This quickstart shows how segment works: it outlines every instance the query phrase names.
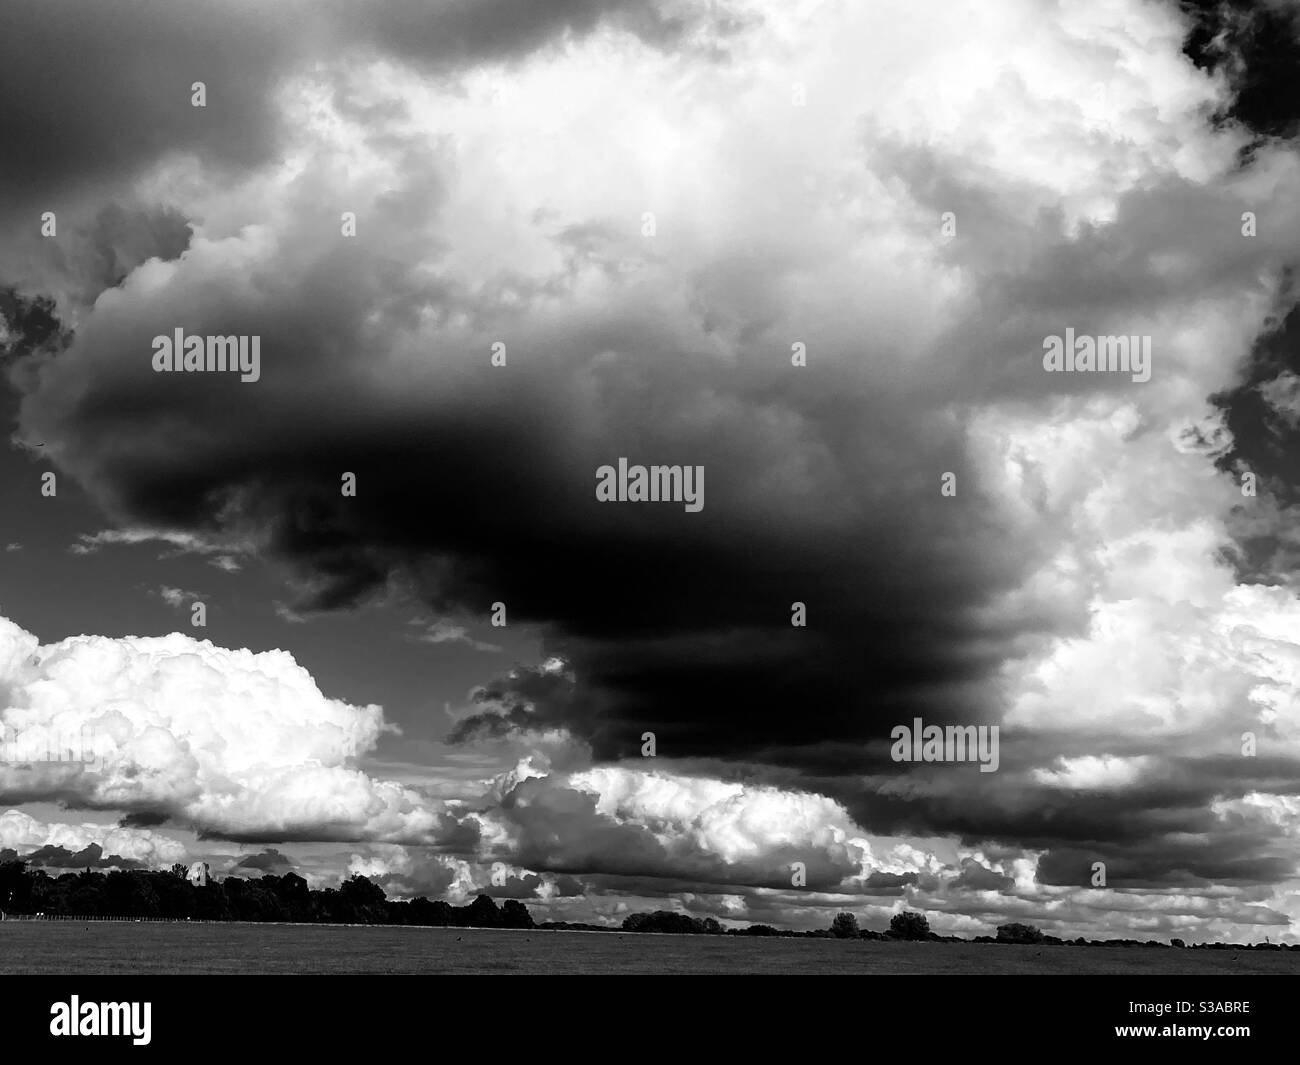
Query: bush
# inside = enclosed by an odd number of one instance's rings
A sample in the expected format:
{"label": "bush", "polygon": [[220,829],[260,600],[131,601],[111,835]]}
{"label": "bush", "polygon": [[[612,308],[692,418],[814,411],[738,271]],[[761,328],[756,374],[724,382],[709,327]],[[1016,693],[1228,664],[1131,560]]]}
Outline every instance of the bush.
{"label": "bush", "polygon": [[514,899],[509,899],[504,902],[501,909],[501,917],[502,927],[517,929],[530,929],[535,927],[534,921],[526,906]]}
{"label": "bush", "polygon": [[703,934],[706,930],[703,922],[682,913],[661,910],[650,913],[640,913],[629,915],[622,924],[622,930],[629,932],[691,934]]}
{"label": "bush", "polygon": [[1043,943],[1044,937],[1040,930],[1031,925],[1018,923],[1010,923],[997,927],[997,940],[1004,943],[1023,944],[1030,944]]}
{"label": "bush", "polygon": [[890,922],[890,931],[897,938],[909,940],[922,940],[928,938],[930,931],[927,918],[922,914],[910,911],[905,911],[893,916]]}
{"label": "bush", "polygon": [[860,932],[856,916],[852,913],[842,912],[835,917],[830,928],[831,933],[834,937],[844,939],[859,938]]}

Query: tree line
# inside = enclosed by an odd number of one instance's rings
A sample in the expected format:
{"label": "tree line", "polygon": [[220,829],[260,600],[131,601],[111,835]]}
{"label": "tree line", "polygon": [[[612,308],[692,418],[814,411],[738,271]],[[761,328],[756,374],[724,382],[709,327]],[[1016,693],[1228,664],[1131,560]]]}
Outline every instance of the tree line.
{"label": "tree line", "polygon": [[[618,926],[549,921],[537,925],[525,904],[510,898],[499,906],[488,894],[480,894],[464,907],[422,897],[409,900],[389,900],[381,886],[355,874],[335,888],[311,889],[305,879],[293,872],[247,879],[232,876],[195,885],[182,864],[165,871],[130,870],[69,872],[55,877],[20,860],[0,861],[0,910],[7,914],[73,917],[142,917],[187,920],[396,925],[680,934],[1026,944],[1185,947],[1183,940],[1160,941],[1059,939],[1025,923],[999,925],[996,937],[977,936],[972,941],[933,933],[924,914],[910,911],[894,914],[887,932],[860,929],[854,913],[839,913],[828,928],[805,931],[782,930],[763,924],[726,928],[716,919],[663,910],[631,914]],[[1289,949],[1266,941],[1262,944],[1194,943],[1204,949]]]}
{"label": "tree line", "polygon": [[24,861],[0,862],[0,910],[15,915],[146,917],[184,920],[411,925],[450,927],[533,928],[535,923],[526,907],[516,900],[508,900],[501,906],[485,894],[460,907],[422,897],[407,901],[389,900],[382,888],[364,876],[352,876],[335,888],[311,889],[305,879],[292,872],[247,879],[232,876],[198,885],[189,881],[186,866],[177,865],[166,871],[87,871],[51,876],[41,869],[30,870]]}
{"label": "tree line", "polygon": [[[997,936],[978,936],[970,940],[932,932],[925,914],[906,910],[892,916],[888,930],[882,932],[860,928],[856,915],[846,912],[839,913],[828,928],[802,931],[781,930],[769,925],[759,924],[736,928],[725,928],[713,917],[697,918],[679,912],[659,910],[652,913],[639,913],[628,916],[622,924],[622,931],[679,934],[724,934],[736,936],[764,936],[802,938],[822,938],[891,941],[968,942],[982,943],[1130,947],[1165,947],[1184,948],[1188,946],[1182,939],[1174,938],[1167,943],[1155,940],[1115,939],[1107,940],[1063,939],[1043,932],[1033,925],[1013,922],[997,926]],[[1269,943],[1266,936],[1265,943],[1247,944],[1215,943],[1193,944],[1192,948],[1215,949],[1300,950],[1300,944],[1286,945]]]}

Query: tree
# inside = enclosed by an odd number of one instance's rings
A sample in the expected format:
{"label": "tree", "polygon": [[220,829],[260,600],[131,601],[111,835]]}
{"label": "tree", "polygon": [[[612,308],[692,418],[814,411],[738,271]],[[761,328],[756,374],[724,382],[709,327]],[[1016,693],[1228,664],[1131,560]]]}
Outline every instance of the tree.
{"label": "tree", "polygon": [[445,927],[451,925],[451,906],[443,900],[432,902],[426,897],[421,896],[412,901],[409,917],[410,923],[419,925]]}
{"label": "tree", "polygon": [[911,911],[905,911],[893,916],[890,923],[890,931],[897,938],[909,940],[919,940],[927,938],[930,932],[927,918],[923,914]]}
{"label": "tree", "polygon": [[311,893],[305,879],[291,871],[278,878],[264,877],[264,884],[274,892],[289,915],[289,920],[296,922],[311,920],[312,907]]}
{"label": "tree", "polygon": [[534,920],[525,906],[517,900],[509,899],[504,902],[501,911],[501,926],[507,928],[528,929],[535,927]]}
{"label": "tree", "polygon": [[632,932],[683,934],[700,934],[707,931],[704,923],[686,914],[672,911],[659,910],[649,914],[643,913],[629,915],[622,924],[622,930]]}
{"label": "tree", "polygon": [[1019,944],[1033,944],[1042,943],[1044,939],[1043,935],[1039,929],[1031,925],[1018,923],[1010,923],[997,927],[997,940],[1001,942]]}
{"label": "tree", "polygon": [[[157,915],[166,918],[187,918],[193,916],[194,908],[193,887],[183,875],[169,871],[165,873],[151,873],[145,874],[157,900]],[[187,872],[185,866],[177,866],[183,870]]]}
{"label": "tree", "polygon": [[842,939],[858,938],[860,934],[857,918],[854,914],[847,912],[842,912],[835,917],[830,928],[831,933],[834,937]]}
{"label": "tree", "polygon": [[111,915],[134,917],[158,917],[160,903],[157,895],[149,881],[130,872],[113,871],[107,874],[104,887],[105,903],[104,912]]}
{"label": "tree", "polygon": [[23,913],[30,912],[31,889],[33,880],[27,873],[26,863],[22,861],[7,861],[0,864],[0,909],[6,909],[12,912]]}
{"label": "tree", "polygon": [[340,893],[344,901],[354,907],[359,922],[381,924],[385,922],[385,893],[382,888],[372,882],[366,876],[354,875],[340,885]]}
{"label": "tree", "polygon": [[464,911],[465,923],[468,927],[485,927],[490,928],[501,927],[502,923],[501,913],[490,896],[480,893]]}

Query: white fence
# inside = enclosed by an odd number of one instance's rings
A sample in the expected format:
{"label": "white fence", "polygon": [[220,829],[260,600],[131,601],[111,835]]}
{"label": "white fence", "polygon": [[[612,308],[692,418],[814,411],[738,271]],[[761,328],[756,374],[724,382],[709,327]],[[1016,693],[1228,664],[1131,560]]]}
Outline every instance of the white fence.
{"label": "white fence", "polygon": [[83,922],[166,923],[232,923],[224,921],[210,921],[201,919],[183,918],[110,916],[82,916],[62,914],[8,914],[0,912],[0,921],[8,922],[15,921],[60,921]]}

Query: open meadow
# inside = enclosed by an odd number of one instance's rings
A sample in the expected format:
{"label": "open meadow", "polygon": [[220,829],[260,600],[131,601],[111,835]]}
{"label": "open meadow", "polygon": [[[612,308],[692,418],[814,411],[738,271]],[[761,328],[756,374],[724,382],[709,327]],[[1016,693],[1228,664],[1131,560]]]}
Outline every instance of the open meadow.
{"label": "open meadow", "polygon": [[1300,973],[1300,952],[1119,947],[1080,947],[770,938],[404,927],[259,924],[175,924],[6,922],[0,925],[0,974],[761,974],[996,974],[1110,974],[1211,975]]}

